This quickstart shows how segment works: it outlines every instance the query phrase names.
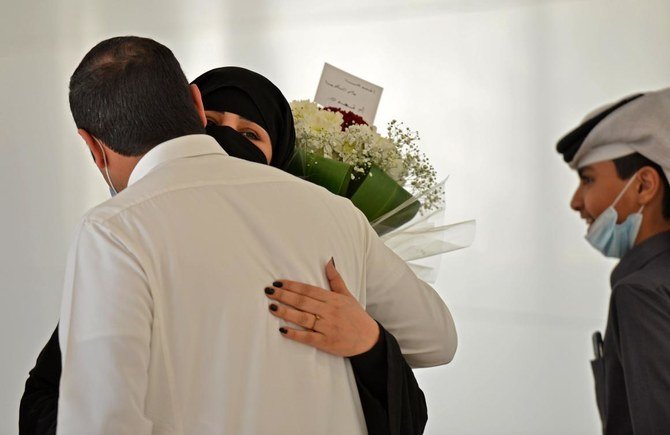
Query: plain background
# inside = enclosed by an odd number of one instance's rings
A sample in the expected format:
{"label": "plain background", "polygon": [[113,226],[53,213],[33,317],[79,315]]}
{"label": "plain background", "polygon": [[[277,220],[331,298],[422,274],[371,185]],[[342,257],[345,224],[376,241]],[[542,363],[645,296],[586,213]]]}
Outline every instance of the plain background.
{"label": "plain background", "polygon": [[381,130],[394,117],[421,133],[422,145],[442,176],[448,175],[447,206],[449,220],[478,219],[478,236],[472,248],[444,256],[436,288],[451,307],[460,335],[459,351],[451,365],[416,372],[429,402],[428,434],[596,434],[599,430],[589,363],[592,353],[589,335],[604,326],[609,293],[608,280],[612,265],[584,242],[585,225],[567,205],[578,180],[554,151],[555,142],[593,108],[637,91],[659,88],[670,84],[670,3],[665,0],[522,1],[518,0],[388,0],[317,2],[308,0],[180,1],[3,1],[0,23],[0,197],[2,206],[0,216],[0,434],[16,433],[19,400],[27,373],[58,320],[64,264],[73,229],[84,211],[107,198],[107,188],[75,130],[67,103],[67,80],[82,57],[96,42],[111,36],[130,34],[152,37],[172,48],[190,80],[211,67],[236,64],[260,71],[276,83],[289,99],[312,99],[324,61],[385,87],[376,121]]}

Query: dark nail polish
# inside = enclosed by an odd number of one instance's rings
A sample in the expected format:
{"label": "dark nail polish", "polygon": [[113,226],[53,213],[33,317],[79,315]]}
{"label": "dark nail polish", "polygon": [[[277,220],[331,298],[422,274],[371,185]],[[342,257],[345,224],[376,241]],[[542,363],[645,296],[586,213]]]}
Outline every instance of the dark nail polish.
{"label": "dark nail polish", "polygon": [[289,331],[286,328],[282,327],[279,328],[280,333],[285,334]]}
{"label": "dark nail polish", "polygon": [[271,295],[275,293],[275,290],[273,288],[267,287],[266,287],[264,291],[265,291],[266,294]]}
{"label": "dark nail polish", "polygon": [[335,266],[336,268],[334,257],[331,257],[331,262],[334,268]]}
{"label": "dark nail polish", "polygon": [[283,285],[283,283],[278,281],[274,281],[272,285],[276,287],[281,288]]}
{"label": "dark nail polish", "polygon": [[278,307],[278,306],[274,304],[270,304],[269,307],[270,310],[273,311],[277,311]]}

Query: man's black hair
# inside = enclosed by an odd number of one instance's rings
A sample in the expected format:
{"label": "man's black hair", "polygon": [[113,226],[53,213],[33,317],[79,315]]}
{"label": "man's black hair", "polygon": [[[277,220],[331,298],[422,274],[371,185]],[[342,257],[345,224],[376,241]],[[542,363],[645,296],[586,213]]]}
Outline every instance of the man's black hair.
{"label": "man's black hair", "polygon": [[168,48],[151,39],[131,36],[112,38],[99,43],[88,52],[71,77],[69,87],[69,99],[71,111],[77,127],[98,138],[114,151],[125,156],[141,156],[160,143],[181,136],[205,132],[191,95],[188,82],[177,60]]}
{"label": "man's black hair", "polygon": [[666,219],[670,219],[670,185],[665,175],[663,170],[659,165],[638,153],[633,154],[618,158],[613,160],[617,174],[622,179],[628,179],[636,173],[640,169],[646,166],[652,167],[658,174],[662,181],[663,185],[662,215]]}

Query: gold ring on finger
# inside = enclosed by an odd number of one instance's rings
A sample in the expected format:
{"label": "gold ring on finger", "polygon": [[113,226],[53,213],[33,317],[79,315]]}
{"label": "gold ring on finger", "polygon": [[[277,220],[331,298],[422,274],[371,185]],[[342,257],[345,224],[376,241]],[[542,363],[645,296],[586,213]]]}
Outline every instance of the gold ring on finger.
{"label": "gold ring on finger", "polygon": [[314,321],[311,328],[309,329],[314,330],[316,325],[317,321],[322,319],[318,314],[314,314]]}

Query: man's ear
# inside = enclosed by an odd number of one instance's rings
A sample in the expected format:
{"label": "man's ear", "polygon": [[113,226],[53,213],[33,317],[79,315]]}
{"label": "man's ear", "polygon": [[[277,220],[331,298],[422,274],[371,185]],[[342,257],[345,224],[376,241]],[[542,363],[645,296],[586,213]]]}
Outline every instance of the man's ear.
{"label": "man's ear", "polygon": [[638,188],[638,201],[640,205],[645,205],[652,201],[655,196],[663,193],[662,187],[662,180],[656,170],[649,166],[645,166],[639,170],[637,176],[639,177],[640,181]]}
{"label": "man's ear", "polygon": [[197,85],[191,83],[190,89],[193,101],[197,110],[203,126],[207,126],[207,121],[204,106],[202,100],[201,94]]}
{"label": "man's ear", "polygon": [[92,135],[83,129],[78,129],[77,132],[82,138],[85,142],[89,149],[96,165],[100,170],[104,169],[105,163],[103,152],[101,146]]}

